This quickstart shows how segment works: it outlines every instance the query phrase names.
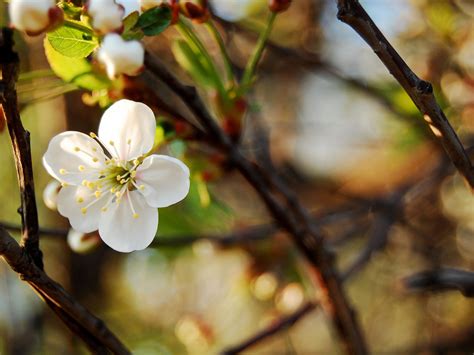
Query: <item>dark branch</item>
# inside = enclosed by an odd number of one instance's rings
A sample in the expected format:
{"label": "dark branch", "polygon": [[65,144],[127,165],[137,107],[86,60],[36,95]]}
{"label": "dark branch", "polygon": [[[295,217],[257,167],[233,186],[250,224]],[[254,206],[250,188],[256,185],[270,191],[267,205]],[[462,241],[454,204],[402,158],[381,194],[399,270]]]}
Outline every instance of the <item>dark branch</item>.
{"label": "dark branch", "polygon": [[403,281],[404,286],[410,290],[415,291],[434,291],[453,290],[457,290],[467,297],[474,297],[474,272],[456,269],[445,268],[443,269],[423,271],[405,278]]}
{"label": "dark branch", "polygon": [[78,325],[82,328],[79,335],[86,334],[91,343],[99,346],[96,350],[100,350],[106,347],[116,354],[131,354],[119,340],[106,326],[103,322],[92,314],[85,308],[75,300],[57,283],[48,277],[46,273],[35,264],[29,254],[0,226],[0,254],[15,272],[19,274],[22,280],[27,281],[41,297],[46,300],[48,305],[54,305],[53,311],[58,312],[61,319],[68,321],[72,318],[74,321],[72,325],[67,323],[71,330]]}
{"label": "dark branch", "polygon": [[19,57],[13,50],[13,32],[6,28],[2,28],[0,35],[0,54],[1,78],[3,92],[0,98],[0,103],[6,119],[9,134],[11,138],[21,197],[21,207],[19,211],[21,215],[22,223],[22,243],[39,268],[43,268],[42,254],[39,245],[39,233],[38,216],[34,192],[33,175],[29,132],[24,129],[19,113],[16,90],[16,82],[18,75]]}
{"label": "dark branch", "polygon": [[357,0],[338,0],[338,19],[352,27],[369,45],[391,73],[404,89],[423,115],[425,120],[435,135],[442,144],[447,154],[460,173],[464,176],[473,190],[474,188],[474,168],[460,140],[437,102],[433,92],[433,88],[431,84],[419,78],[409,67],[375,24]]}
{"label": "dark branch", "polygon": [[232,355],[240,353],[257,344],[278,333],[291,327],[302,318],[317,307],[317,304],[309,302],[294,313],[286,317],[280,319],[272,324],[267,328],[257,333],[249,338],[245,340],[240,344],[222,351],[221,355]]}

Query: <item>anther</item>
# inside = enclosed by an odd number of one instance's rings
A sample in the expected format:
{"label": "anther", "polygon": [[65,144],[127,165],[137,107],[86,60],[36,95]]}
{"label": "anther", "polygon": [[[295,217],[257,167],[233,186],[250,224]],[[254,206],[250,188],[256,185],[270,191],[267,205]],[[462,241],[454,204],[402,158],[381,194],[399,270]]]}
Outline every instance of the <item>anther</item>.
{"label": "anther", "polygon": [[139,216],[139,214],[135,213],[133,215],[134,220],[135,218],[136,220]]}
{"label": "anther", "polygon": [[133,171],[132,171],[130,175],[131,175],[132,178],[136,178],[135,177],[137,173],[135,170]]}
{"label": "anther", "polygon": [[125,184],[127,181],[128,180],[122,179],[120,181],[121,184]]}
{"label": "anther", "polygon": [[87,185],[88,188],[90,189],[94,189],[95,185],[96,184],[92,182],[88,182]]}
{"label": "anther", "polygon": [[101,191],[97,191],[99,190],[95,191],[95,193],[94,194],[96,198],[99,198],[101,195]]}
{"label": "anther", "polygon": [[63,187],[67,187],[70,185],[68,183],[64,182],[62,182],[61,185]]}
{"label": "anther", "polygon": [[83,181],[82,179],[81,185],[83,186],[87,186],[88,185],[88,181],[84,179]]}
{"label": "anther", "polygon": [[138,189],[142,191],[146,188],[145,187],[144,185],[141,185],[137,188],[140,188]]}
{"label": "anther", "polygon": [[83,172],[85,169],[86,168],[82,165],[79,165],[78,167],[79,171]]}
{"label": "anther", "polygon": [[92,158],[93,162],[98,162],[99,159],[96,157],[94,157]]}
{"label": "anther", "polygon": [[110,139],[109,144],[112,146],[114,146],[114,142],[111,140]]}
{"label": "anther", "polygon": [[78,204],[79,202],[79,204],[84,202],[84,199],[82,197],[78,197],[76,200]]}
{"label": "anther", "polygon": [[139,165],[140,161],[138,159],[134,159],[133,162],[134,165]]}
{"label": "anther", "polygon": [[59,169],[59,173],[62,175],[64,175],[68,172],[64,169]]}
{"label": "anther", "polygon": [[101,210],[102,212],[106,212],[107,211],[107,207],[102,207]]}
{"label": "anther", "polygon": [[128,145],[132,144],[131,143],[131,139],[128,139],[127,142]]}
{"label": "anther", "polygon": [[79,152],[81,149],[80,148],[76,146],[74,149],[74,151]]}
{"label": "anther", "polygon": [[82,214],[86,214],[87,212],[87,208],[81,208],[81,212]]}
{"label": "anther", "polygon": [[97,135],[95,133],[91,132],[89,134],[91,138],[95,138],[93,139],[97,138]]}
{"label": "anther", "polygon": [[94,147],[93,146],[92,151],[97,152],[97,148]]}

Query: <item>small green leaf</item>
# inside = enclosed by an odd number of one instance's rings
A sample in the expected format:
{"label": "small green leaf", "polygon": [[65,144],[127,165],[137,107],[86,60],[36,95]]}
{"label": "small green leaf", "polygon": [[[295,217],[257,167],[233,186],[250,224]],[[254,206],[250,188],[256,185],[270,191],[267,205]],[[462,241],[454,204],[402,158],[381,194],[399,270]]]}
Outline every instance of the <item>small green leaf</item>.
{"label": "small green leaf", "polygon": [[182,40],[178,40],[173,43],[171,48],[176,60],[184,70],[185,69],[191,76],[199,85],[209,87],[215,87],[216,83],[214,82],[212,73],[208,69],[203,63],[207,62],[202,58],[202,54],[194,52],[187,42]]}
{"label": "small green leaf", "polygon": [[123,33],[125,33],[131,30],[136,24],[139,18],[139,14],[138,11],[131,12],[128,16],[123,19]]}
{"label": "small green leaf", "polygon": [[73,83],[82,88],[90,90],[97,90],[107,88],[112,84],[106,76],[93,72],[93,67],[86,59],[80,58],[71,58],[63,55],[54,49],[48,40],[44,39],[45,54],[51,67],[55,74],[66,82]]}
{"label": "small green leaf", "polygon": [[53,49],[66,57],[75,58],[86,58],[98,45],[97,39],[92,36],[92,33],[85,32],[75,28],[63,26],[58,29],[47,34],[47,38]]}
{"label": "small green leaf", "polygon": [[146,36],[152,36],[160,34],[162,32],[171,24],[172,14],[171,10],[167,7],[155,7],[145,12],[139,17],[137,22],[136,27],[140,28]]}

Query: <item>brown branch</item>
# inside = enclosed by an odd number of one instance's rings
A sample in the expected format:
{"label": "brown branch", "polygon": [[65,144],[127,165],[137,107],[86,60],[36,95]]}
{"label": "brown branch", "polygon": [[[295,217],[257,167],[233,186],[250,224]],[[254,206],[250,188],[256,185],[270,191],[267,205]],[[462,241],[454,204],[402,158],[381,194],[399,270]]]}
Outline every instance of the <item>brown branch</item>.
{"label": "brown branch", "polygon": [[[93,342],[100,347],[94,349],[95,351],[104,349],[106,347],[116,354],[131,354],[119,340],[106,326],[103,321],[101,321],[75,300],[57,283],[47,276],[47,274],[36,265],[28,253],[0,226],[0,254],[15,272],[19,274],[20,278],[30,284],[37,293],[47,301],[48,305],[54,305],[53,311],[60,311],[60,318],[73,319],[75,324],[72,327],[79,325],[81,328],[81,333],[85,331],[91,343]],[[93,334],[92,338],[89,337]]]}
{"label": "brown branch", "polygon": [[39,247],[39,233],[38,216],[34,191],[33,176],[29,132],[25,130],[22,124],[18,108],[15,84],[18,76],[19,57],[13,50],[13,44],[12,31],[3,27],[0,36],[0,54],[1,78],[3,92],[0,98],[0,102],[11,138],[21,197],[21,206],[19,210],[22,221],[22,243],[40,269],[43,269],[42,253]]}
{"label": "brown branch", "polygon": [[441,143],[450,159],[472,188],[474,190],[474,168],[460,140],[437,102],[433,92],[433,88],[430,83],[420,79],[409,67],[385,37],[366,12],[360,3],[356,0],[337,0],[338,10],[337,18],[352,27],[369,45],[373,49],[375,53],[407,93],[423,115],[425,120],[435,135]]}
{"label": "brown branch", "polygon": [[311,266],[312,274],[323,291],[323,299],[321,303],[327,314],[331,316],[348,353],[355,354],[367,354],[365,341],[354,311],[350,305],[343,289],[341,281],[336,269],[335,261],[333,255],[323,244],[324,237],[307,217],[308,213],[300,204],[293,193],[284,187],[276,175],[269,171],[272,176],[268,176],[265,171],[261,169],[242,155],[238,148],[222,130],[214,119],[197,93],[195,88],[183,85],[162,63],[146,52],[145,65],[154,75],[168,86],[185,103],[207,132],[226,155],[230,163],[235,166],[254,188],[261,198],[277,223],[288,232],[295,244],[306,258]]}
{"label": "brown branch", "polygon": [[312,302],[308,302],[298,310],[294,313],[286,317],[280,319],[261,331],[256,333],[256,334],[245,340],[242,343],[222,351],[221,355],[232,355],[240,353],[255,345],[280,332],[289,328],[310,312],[315,309],[318,305]]}

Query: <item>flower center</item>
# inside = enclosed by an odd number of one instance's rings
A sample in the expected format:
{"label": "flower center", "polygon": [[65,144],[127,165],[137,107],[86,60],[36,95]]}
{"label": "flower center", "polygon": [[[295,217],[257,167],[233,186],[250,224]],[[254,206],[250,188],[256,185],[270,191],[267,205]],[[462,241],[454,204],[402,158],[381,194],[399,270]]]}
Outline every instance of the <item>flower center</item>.
{"label": "flower center", "polygon": [[[90,195],[77,197],[76,202],[81,205],[86,201],[91,201],[81,208],[81,213],[86,214],[89,208],[100,201],[106,201],[100,211],[106,212],[112,203],[120,204],[125,196],[132,212],[133,218],[138,218],[139,216],[136,212],[130,197],[130,191],[145,189],[144,185],[138,185],[135,179],[137,173],[137,169],[143,161],[144,157],[142,156],[131,161],[125,162],[113,157],[112,156],[105,159],[105,167],[97,168],[86,167],[82,165],[78,166],[78,172],[69,172],[64,169],[60,169],[60,174],[86,174],[94,176],[92,179],[86,179],[82,180],[82,185],[90,190]],[[92,148],[92,153],[78,147],[74,147],[74,151],[78,154],[85,154],[92,159],[93,162],[98,162],[100,159],[95,156],[96,148]],[[114,149],[114,156],[118,156],[113,140],[109,143]],[[98,140],[97,136],[91,133],[91,137]],[[130,147],[131,142],[130,140],[127,142]]]}

